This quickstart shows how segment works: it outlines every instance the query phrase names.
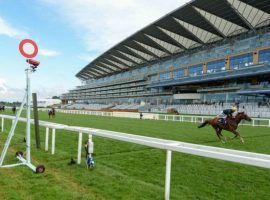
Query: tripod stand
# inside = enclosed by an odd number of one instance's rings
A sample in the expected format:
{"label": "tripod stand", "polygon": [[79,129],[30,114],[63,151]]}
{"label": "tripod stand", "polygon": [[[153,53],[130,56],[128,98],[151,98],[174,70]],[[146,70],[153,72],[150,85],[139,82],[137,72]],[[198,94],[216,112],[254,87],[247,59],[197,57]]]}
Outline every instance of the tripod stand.
{"label": "tripod stand", "polygon": [[[40,165],[36,167],[31,163],[31,146],[30,142],[31,134],[30,130],[31,131],[30,127],[31,123],[31,86],[31,74],[36,71],[36,66],[32,65],[31,65],[25,70],[26,72],[26,89],[24,97],[19,110],[16,115],[15,119],[13,122],[2,152],[1,154],[0,161],[0,167],[2,168],[6,168],[15,167],[21,165],[25,165],[29,167],[32,170],[37,173],[42,173],[45,171],[45,167],[42,165]],[[26,104],[26,112],[27,116],[26,127],[26,158],[23,157],[23,153],[19,150],[16,154],[16,158],[21,162],[15,164],[5,165],[3,165],[4,160],[11,141],[13,136],[14,136],[14,132],[25,104]]]}

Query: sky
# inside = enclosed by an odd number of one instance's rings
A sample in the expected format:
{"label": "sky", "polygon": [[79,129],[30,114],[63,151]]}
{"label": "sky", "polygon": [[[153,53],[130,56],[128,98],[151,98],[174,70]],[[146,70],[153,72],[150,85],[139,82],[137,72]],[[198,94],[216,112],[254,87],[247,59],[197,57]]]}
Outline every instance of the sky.
{"label": "sky", "polygon": [[39,98],[49,98],[53,96],[58,96],[81,84],[80,80],[75,77],[78,72],[91,61],[113,46],[144,27],[187,2],[187,0],[122,0],[43,0],[0,0],[0,101],[21,101],[25,90],[25,74],[24,70],[28,67],[24,57],[19,53],[18,46],[21,40],[27,38],[33,39],[37,44],[39,49],[39,53],[35,59],[41,62],[37,70],[32,76],[32,92],[36,92]]}

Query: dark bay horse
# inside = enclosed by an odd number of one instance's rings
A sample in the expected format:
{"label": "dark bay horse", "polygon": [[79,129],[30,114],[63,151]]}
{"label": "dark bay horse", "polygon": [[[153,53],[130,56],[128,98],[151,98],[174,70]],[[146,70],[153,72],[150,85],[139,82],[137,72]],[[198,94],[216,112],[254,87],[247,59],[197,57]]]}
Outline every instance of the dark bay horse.
{"label": "dark bay horse", "polygon": [[55,115],[56,113],[54,108],[53,108],[49,110],[48,113],[49,118],[52,118],[50,117],[55,118]]}
{"label": "dark bay horse", "polygon": [[16,106],[13,106],[12,109],[13,114],[17,113],[16,112]]}
{"label": "dark bay horse", "polygon": [[[223,129],[233,133],[235,135],[233,138],[239,137],[242,143],[244,143],[244,140],[236,130],[237,130],[239,123],[243,120],[251,121],[251,119],[248,115],[243,112],[238,112],[234,118],[228,116],[226,121],[227,121],[226,125],[220,123],[219,121],[219,117],[216,117],[212,119],[206,120],[200,125],[199,124],[198,128],[201,128],[207,125],[208,124],[212,126],[215,130],[217,135],[220,140],[220,141],[224,143],[226,141],[226,137],[223,136],[221,132],[222,132]],[[225,141],[222,140],[222,136],[225,140]]]}
{"label": "dark bay horse", "polygon": [[0,111],[5,111],[5,106],[0,106]]}

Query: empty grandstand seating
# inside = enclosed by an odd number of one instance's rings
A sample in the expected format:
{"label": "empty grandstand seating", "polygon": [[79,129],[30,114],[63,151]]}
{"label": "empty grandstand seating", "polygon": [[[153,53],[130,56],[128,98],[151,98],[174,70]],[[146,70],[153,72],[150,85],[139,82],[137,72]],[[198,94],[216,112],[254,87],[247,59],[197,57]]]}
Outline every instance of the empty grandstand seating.
{"label": "empty grandstand seating", "polygon": [[[177,110],[180,114],[203,115],[216,115],[222,112],[222,110],[226,109],[231,107],[231,104],[227,103],[224,103],[222,107],[222,105],[214,104],[210,105],[202,104],[198,104],[178,105],[168,105],[148,106],[148,111],[150,108],[150,112],[165,113],[166,113],[169,108],[173,108]],[[239,107],[239,111],[243,111],[247,113],[252,117],[270,118],[270,109],[269,105],[266,104],[263,106],[253,103],[242,103],[237,107]],[[146,109],[142,111],[147,111]]]}
{"label": "empty grandstand seating", "polygon": [[[230,103],[225,103],[222,105],[217,103],[209,105],[207,104],[197,104],[163,105],[165,104],[157,105],[145,105],[143,106],[139,104],[121,104],[117,105],[109,104],[108,105],[104,104],[83,104],[76,103],[65,106],[65,109],[75,109],[82,110],[80,109],[93,110],[100,110],[123,111],[131,111],[146,112],[163,113],[167,113],[168,110],[173,108],[173,109],[177,110],[179,114],[198,115],[216,115],[222,112],[222,110],[230,108],[232,104]],[[247,112],[249,116],[259,118],[270,118],[270,103],[240,103],[238,107],[240,112],[241,111]]]}
{"label": "empty grandstand seating", "polygon": [[76,104],[71,104],[67,106],[66,105],[66,109],[76,109],[81,110],[79,109],[94,110],[99,110],[106,109],[112,107],[112,104],[104,105],[106,104],[86,104],[74,103]]}

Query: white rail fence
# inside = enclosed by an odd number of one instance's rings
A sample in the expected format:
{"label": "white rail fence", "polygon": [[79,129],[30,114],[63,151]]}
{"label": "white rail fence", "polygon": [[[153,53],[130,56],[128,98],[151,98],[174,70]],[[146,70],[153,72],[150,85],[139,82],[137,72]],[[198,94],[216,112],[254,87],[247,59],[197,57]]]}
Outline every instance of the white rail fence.
{"label": "white rail fence", "polygon": [[[201,116],[181,115],[167,115],[163,114],[147,113],[143,113],[143,115],[142,119],[162,120],[171,121],[187,122],[200,123],[207,119],[210,119],[214,116]],[[128,112],[111,112],[93,111],[73,110],[63,110],[59,109],[58,112],[64,113],[75,114],[89,115],[104,116],[118,117],[135,118],[139,119],[140,117],[140,113]],[[270,119],[262,118],[252,118],[252,122],[244,121],[240,125],[255,126],[270,127]]]}
{"label": "white rail fence", "polygon": [[[82,138],[83,134],[87,134],[91,140],[93,136],[97,136],[116,140],[126,142],[142,145],[163,150],[166,150],[166,161],[165,184],[165,200],[169,200],[170,198],[171,167],[172,152],[177,152],[195,155],[204,157],[211,158],[245,164],[259,167],[270,168],[270,155],[227,149],[200,145],[188,143],[177,141],[167,140],[143,136],[135,135],[124,133],[90,128],[82,127],[71,126],[60,124],[52,123],[44,121],[40,121],[40,126],[45,127],[46,130],[45,135],[45,151],[49,151],[49,137],[50,129],[52,129],[51,141],[51,154],[55,154],[56,140],[56,130],[60,130],[59,129],[73,132],[78,134],[78,146],[77,163],[80,164],[81,162],[81,158]],[[1,121],[1,131],[4,132],[4,123],[5,119],[14,120],[16,117],[4,115],[0,115]],[[20,118],[19,121],[26,122],[26,118]],[[31,120],[32,125],[34,120]]]}

